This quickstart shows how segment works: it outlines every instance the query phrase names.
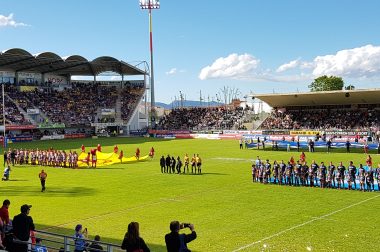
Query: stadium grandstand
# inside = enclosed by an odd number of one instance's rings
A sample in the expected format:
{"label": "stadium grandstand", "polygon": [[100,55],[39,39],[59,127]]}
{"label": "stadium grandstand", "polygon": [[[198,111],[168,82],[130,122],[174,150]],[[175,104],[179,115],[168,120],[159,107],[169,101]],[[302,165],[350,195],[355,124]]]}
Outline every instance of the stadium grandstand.
{"label": "stadium grandstand", "polygon": [[301,129],[322,130],[356,130],[375,131],[379,130],[380,124],[380,101],[378,97],[380,96],[380,89],[369,89],[367,90],[348,90],[301,93],[254,95],[254,97],[259,99],[269,104],[273,109],[272,113],[261,125],[261,129],[284,129],[297,130]]}
{"label": "stadium grandstand", "polygon": [[[34,139],[45,138],[79,137],[97,134],[129,134],[130,131],[142,129],[148,126],[147,106],[145,101],[147,88],[146,81],[147,72],[135,66],[109,56],[103,56],[90,61],[79,55],[74,55],[63,58],[52,52],[46,52],[33,55],[26,50],[15,48],[0,52],[0,83],[4,85],[4,105],[5,119],[3,113],[3,105],[1,104],[0,126],[3,132],[4,119],[7,132],[13,140],[20,140],[16,136],[27,136]],[[108,73],[116,74],[121,77],[121,81],[98,81],[97,77]]]}

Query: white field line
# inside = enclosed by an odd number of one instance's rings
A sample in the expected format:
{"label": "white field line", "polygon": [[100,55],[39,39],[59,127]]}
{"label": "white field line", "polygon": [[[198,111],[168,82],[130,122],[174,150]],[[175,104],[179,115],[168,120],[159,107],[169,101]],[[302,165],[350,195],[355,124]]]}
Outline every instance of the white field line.
{"label": "white field line", "polygon": [[[210,188],[209,190],[199,191],[197,192],[199,193],[192,193],[185,195],[180,195],[176,197],[172,198],[160,198],[159,200],[135,206],[117,210],[112,212],[106,212],[91,216],[79,219],[72,220],[68,222],[63,223],[43,229],[41,230],[44,231],[48,231],[55,228],[63,227],[77,223],[79,223],[85,221],[97,219],[101,219],[107,216],[114,216],[120,214],[124,214],[127,212],[139,209],[145,209],[145,208],[164,203],[173,202],[181,202],[187,199],[190,199],[194,197],[195,194],[198,198],[198,196],[203,193],[208,193],[216,191],[219,192],[222,190],[228,189],[232,186],[229,184],[221,188],[221,187]],[[240,183],[240,185],[249,184],[252,182],[248,181],[244,183]],[[232,185],[235,185],[235,183],[233,184]]]}
{"label": "white field line", "polygon": [[313,217],[313,219],[286,229],[272,235],[265,237],[260,240],[251,243],[236,249],[231,252],[234,252],[244,250],[250,247],[262,242],[281,235],[284,233],[288,232],[316,221],[318,220],[325,219],[325,218],[345,210],[361,204],[374,199],[380,197],[380,195],[377,195],[372,197],[353,204],[348,206],[332,212],[321,216],[319,217]]}

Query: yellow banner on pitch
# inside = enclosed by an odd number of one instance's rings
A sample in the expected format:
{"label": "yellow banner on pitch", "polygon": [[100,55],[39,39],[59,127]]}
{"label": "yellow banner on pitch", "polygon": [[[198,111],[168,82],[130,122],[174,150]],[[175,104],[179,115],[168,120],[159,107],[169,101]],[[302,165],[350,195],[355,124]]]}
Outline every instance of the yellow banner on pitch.
{"label": "yellow banner on pitch", "polygon": [[[148,159],[148,155],[140,157],[138,160],[135,156],[129,157],[123,157],[121,161],[119,158],[119,154],[115,153],[110,153],[98,152],[96,153],[97,159],[96,165],[99,166],[105,166],[115,164],[125,163],[129,163],[145,161]],[[92,155],[90,155],[90,159],[88,160],[87,161],[88,154],[84,152],[83,152],[79,155],[78,160],[78,167],[84,167],[91,166],[92,159]]]}

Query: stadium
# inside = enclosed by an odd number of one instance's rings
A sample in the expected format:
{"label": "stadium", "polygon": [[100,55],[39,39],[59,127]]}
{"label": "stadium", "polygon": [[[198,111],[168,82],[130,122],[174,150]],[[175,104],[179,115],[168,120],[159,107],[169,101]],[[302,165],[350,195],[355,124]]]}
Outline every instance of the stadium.
{"label": "stadium", "polygon": [[[232,95],[229,102],[203,103],[201,94],[199,106],[184,106],[182,96],[172,108],[163,108],[155,103],[153,66],[141,61],[134,63],[118,60],[119,56],[96,56],[92,60],[80,55],[61,57],[58,52],[34,53],[22,48],[12,48],[0,52],[1,113],[0,118],[1,162],[4,168],[0,188],[2,207],[0,211],[0,251],[48,251],[52,252],[91,251],[225,251],[378,251],[380,239],[377,235],[377,210],[380,206],[380,88],[366,88],[293,92],[249,92],[243,98]],[[34,224],[20,225],[19,216],[32,216]],[[129,245],[132,224],[137,226],[137,238],[131,239],[137,244]],[[175,249],[171,250],[168,234],[180,233],[174,245]],[[27,240],[19,237],[21,231],[27,229]],[[172,231],[172,223],[177,220],[179,230]]]}

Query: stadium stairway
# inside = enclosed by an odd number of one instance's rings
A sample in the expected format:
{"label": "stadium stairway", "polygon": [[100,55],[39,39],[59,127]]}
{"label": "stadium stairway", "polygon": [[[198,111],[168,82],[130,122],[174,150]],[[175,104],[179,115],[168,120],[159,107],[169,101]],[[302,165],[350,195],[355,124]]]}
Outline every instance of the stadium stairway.
{"label": "stadium stairway", "polygon": [[35,120],[33,120],[31,116],[23,109],[20,106],[18,102],[14,100],[7,94],[5,94],[6,98],[6,99],[10,100],[13,104],[15,104],[20,113],[24,116],[24,118],[30,122],[31,122],[31,124],[35,125],[37,124]]}
{"label": "stadium stairway", "polygon": [[115,108],[115,121],[116,123],[120,123],[123,122],[121,115],[122,114],[121,109],[121,93],[119,89],[118,96],[118,97],[116,101]]}
{"label": "stadium stairway", "polygon": [[267,113],[263,112],[257,115],[258,119],[253,121],[252,124],[253,128],[251,129],[255,130],[259,129],[264,121],[270,116],[270,113]]}

